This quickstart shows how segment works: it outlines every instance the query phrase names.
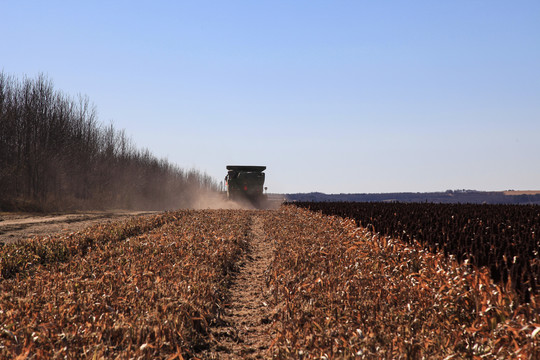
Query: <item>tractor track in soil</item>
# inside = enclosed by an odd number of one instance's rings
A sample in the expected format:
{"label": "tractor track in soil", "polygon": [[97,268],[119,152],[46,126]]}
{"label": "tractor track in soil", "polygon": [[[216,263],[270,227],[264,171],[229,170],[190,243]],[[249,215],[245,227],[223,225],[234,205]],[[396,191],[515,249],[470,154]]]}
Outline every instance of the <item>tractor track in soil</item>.
{"label": "tractor track in soil", "polygon": [[250,249],[241,264],[239,270],[230,287],[229,303],[225,305],[224,313],[220,320],[211,330],[211,344],[209,348],[195,357],[201,359],[264,359],[272,357],[268,352],[271,342],[270,325],[272,321],[272,309],[270,305],[270,294],[265,282],[265,272],[268,268],[274,255],[274,244],[267,240],[263,228],[264,218],[259,215],[253,215],[252,234]]}

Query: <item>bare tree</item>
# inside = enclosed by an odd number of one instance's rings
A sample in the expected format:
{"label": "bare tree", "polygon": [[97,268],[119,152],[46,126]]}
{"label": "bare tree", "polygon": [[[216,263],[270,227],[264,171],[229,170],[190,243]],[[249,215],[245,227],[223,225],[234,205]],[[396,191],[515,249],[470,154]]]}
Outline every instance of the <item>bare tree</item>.
{"label": "bare tree", "polygon": [[54,89],[52,82],[41,74],[34,80],[26,78],[19,82],[1,71],[0,76],[0,208],[27,203],[40,208],[127,207],[150,208],[172,208],[189,206],[191,194],[202,191],[215,191],[218,187],[212,178],[195,170],[185,171],[163,159],[156,158],[147,149],[139,150],[123,130],[116,130],[112,125],[104,126],[99,123],[95,107],[86,96],[79,95],[75,100]]}

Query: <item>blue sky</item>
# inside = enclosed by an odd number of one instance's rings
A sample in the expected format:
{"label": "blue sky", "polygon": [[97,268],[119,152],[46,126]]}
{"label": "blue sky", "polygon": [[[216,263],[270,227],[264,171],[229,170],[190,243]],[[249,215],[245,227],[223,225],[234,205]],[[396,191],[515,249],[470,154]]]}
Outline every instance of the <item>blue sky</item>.
{"label": "blue sky", "polygon": [[540,1],[246,1],[6,1],[2,1],[0,32],[4,34],[0,51],[0,70],[20,78],[45,73],[58,89],[70,95],[85,94],[96,105],[100,121],[126,131],[138,146],[185,168],[197,168],[221,181],[227,164],[267,165],[267,185],[270,192],[368,192],[435,191],[451,189],[503,190],[508,189],[540,189]]}

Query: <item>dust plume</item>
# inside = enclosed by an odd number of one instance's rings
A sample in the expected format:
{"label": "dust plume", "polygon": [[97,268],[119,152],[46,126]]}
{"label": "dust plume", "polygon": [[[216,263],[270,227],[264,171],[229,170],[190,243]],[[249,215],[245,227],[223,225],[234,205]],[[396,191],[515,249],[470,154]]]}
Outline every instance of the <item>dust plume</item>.
{"label": "dust plume", "polygon": [[197,209],[244,209],[248,210],[259,209],[278,209],[285,200],[283,196],[275,194],[267,195],[264,198],[259,204],[255,205],[247,199],[231,200],[227,199],[226,194],[221,192],[201,192],[198,197],[194,198],[190,208]]}

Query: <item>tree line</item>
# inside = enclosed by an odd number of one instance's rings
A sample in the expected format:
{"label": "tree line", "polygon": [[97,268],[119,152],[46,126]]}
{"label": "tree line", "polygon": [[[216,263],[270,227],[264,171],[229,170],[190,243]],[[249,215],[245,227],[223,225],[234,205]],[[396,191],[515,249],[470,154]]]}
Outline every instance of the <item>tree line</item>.
{"label": "tree line", "polygon": [[39,210],[89,209],[96,208],[166,209],[192,206],[200,194],[217,190],[217,183],[207,175],[196,170],[184,170],[164,159],[158,159],[146,149],[138,149],[123,130],[117,130],[111,125],[105,126],[98,121],[96,109],[86,96],[72,97],[54,89],[52,81],[42,74],[33,79],[27,78],[20,80],[0,71],[0,210],[28,209]]}

